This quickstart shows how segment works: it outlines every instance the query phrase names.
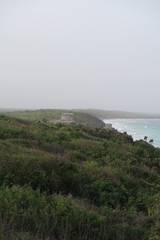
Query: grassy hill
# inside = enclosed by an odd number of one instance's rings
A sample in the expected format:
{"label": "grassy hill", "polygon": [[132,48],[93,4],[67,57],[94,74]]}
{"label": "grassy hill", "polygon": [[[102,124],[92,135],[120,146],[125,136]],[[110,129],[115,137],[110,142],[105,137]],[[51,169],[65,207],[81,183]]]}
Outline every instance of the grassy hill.
{"label": "grassy hill", "polygon": [[160,229],[159,220],[160,210],[159,206],[160,200],[160,149],[153,146],[141,140],[134,142],[131,136],[124,133],[119,133],[115,130],[106,130],[102,128],[92,128],[81,125],[68,125],[58,124],[54,125],[40,122],[17,119],[5,116],[0,116],[0,239],[29,240],[35,239],[40,240],[44,239],[89,240],[142,240],[160,239]]}
{"label": "grassy hill", "polygon": [[44,121],[55,120],[59,120],[61,117],[62,113],[69,112],[75,113],[74,114],[74,118],[77,124],[81,124],[92,127],[104,127],[105,125],[103,121],[98,118],[94,116],[92,116],[86,113],[76,111],[68,110],[62,110],[56,109],[58,110],[50,109],[41,109],[39,110],[32,110],[20,111],[16,111],[4,112],[3,114],[11,117],[15,117],[20,119],[31,120],[31,121],[36,120]]}
{"label": "grassy hill", "polygon": [[76,121],[78,124],[82,124],[87,125],[93,127],[104,127],[104,124],[102,120],[107,119],[160,119],[160,115],[156,114],[140,113],[129,112],[121,111],[110,111],[106,110],[90,109],[72,109],[68,110],[64,109],[49,109],[29,110],[21,110],[9,109],[11,110],[4,109],[0,109],[0,113],[1,112],[5,115],[22,119],[33,120],[49,120],[53,119],[54,120],[59,119],[61,118],[61,114],[65,112],[70,112],[74,113]]}

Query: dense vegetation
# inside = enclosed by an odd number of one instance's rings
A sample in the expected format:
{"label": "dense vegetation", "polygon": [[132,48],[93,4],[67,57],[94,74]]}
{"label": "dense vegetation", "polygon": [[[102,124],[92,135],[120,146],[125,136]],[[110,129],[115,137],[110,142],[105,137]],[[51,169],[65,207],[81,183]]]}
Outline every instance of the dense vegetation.
{"label": "dense vegetation", "polygon": [[135,240],[139,239],[146,240],[160,239],[160,225],[159,221],[160,207],[160,149],[153,146],[143,141],[138,141],[134,142],[132,138],[125,133],[121,134],[114,130],[111,131],[100,128],[92,128],[81,125],[75,125],[51,124],[34,121],[21,120],[4,116],[0,116],[0,239],[29,240],[35,239],[76,240]]}

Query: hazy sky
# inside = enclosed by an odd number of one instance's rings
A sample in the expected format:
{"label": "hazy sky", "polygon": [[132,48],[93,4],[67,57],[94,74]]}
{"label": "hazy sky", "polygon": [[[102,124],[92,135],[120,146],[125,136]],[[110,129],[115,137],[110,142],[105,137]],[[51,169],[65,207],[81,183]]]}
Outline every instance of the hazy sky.
{"label": "hazy sky", "polygon": [[0,107],[31,108],[93,108],[135,111],[152,112],[160,113],[160,0],[64,0],[0,0]]}

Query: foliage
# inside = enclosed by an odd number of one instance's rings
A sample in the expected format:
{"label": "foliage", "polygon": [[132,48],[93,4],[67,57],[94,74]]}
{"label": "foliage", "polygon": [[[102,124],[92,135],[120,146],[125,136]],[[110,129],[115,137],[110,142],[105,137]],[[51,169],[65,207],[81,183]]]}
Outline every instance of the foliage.
{"label": "foliage", "polygon": [[76,125],[50,124],[34,121],[21,120],[4,116],[0,116],[0,239],[68,239],[66,240],[78,239],[82,240],[99,239],[117,240],[124,239],[158,239],[160,235],[159,231],[160,173],[160,149],[156,148],[144,141],[133,141],[132,137],[124,133],[120,133],[114,130],[110,131],[102,128],[92,128],[81,125]]}

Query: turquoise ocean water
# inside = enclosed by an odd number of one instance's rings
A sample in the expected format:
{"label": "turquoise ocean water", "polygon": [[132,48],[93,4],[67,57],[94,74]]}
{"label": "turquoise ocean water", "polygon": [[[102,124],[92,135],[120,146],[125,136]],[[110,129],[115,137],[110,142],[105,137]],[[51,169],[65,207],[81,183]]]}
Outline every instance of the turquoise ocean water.
{"label": "turquoise ocean water", "polygon": [[136,140],[143,139],[145,135],[146,136],[148,137],[148,141],[151,139],[153,139],[153,145],[157,147],[160,147],[160,119],[115,119],[111,120],[104,120],[105,123],[112,123],[112,126],[116,129],[121,132],[126,132],[130,135],[132,135],[133,139]]}

